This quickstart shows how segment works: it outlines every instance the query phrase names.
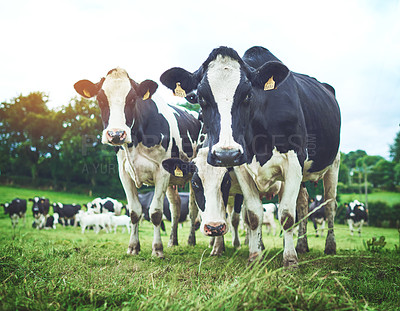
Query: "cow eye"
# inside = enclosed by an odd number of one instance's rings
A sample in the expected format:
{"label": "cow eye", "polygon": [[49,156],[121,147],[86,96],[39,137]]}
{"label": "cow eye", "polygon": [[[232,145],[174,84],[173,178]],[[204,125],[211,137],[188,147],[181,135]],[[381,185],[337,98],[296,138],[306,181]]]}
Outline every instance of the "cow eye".
{"label": "cow eye", "polygon": [[197,182],[192,180],[191,182],[193,187],[196,188],[200,187],[199,186]]}
{"label": "cow eye", "polygon": [[203,97],[199,95],[198,97],[198,101],[201,106],[205,106],[206,104],[206,102]]}
{"label": "cow eye", "polygon": [[247,94],[244,100],[244,103],[248,103],[249,102],[251,98],[251,94]]}

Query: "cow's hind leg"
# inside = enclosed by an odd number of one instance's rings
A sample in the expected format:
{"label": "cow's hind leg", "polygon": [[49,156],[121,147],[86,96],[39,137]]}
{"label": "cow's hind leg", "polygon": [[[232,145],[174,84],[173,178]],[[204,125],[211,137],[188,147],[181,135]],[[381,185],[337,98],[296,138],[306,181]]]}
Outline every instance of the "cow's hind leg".
{"label": "cow's hind leg", "polygon": [[305,185],[302,185],[300,188],[296,203],[296,210],[298,214],[299,225],[298,238],[296,249],[297,253],[304,253],[309,252],[308,242],[307,237],[307,223],[308,217],[307,219],[308,207],[308,200],[309,196]]}
{"label": "cow's hind leg", "polygon": [[181,200],[178,193],[178,190],[173,188],[172,186],[169,186],[166,193],[167,195],[168,200],[170,204],[171,218],[171,230],[170,239],[168,244],[168,248],[173,246],[178,245],[178,223],[180,215],[181,205]]}
{"label": "cow's hind leg", "polygon": [[328,230],[325,247],[325,254],[336,254],[336,244],[334,232],[334,219],[336,211],[337,205],[336,199],[337,191],[338,176],[340,161],[340,153],[338,153],[335,160],[332,165],[329,169],[325,174],[323,178],[324,186],[324,198],[325,202],[330,201],[326,204],[325,209],[326,216],[328,223]]}

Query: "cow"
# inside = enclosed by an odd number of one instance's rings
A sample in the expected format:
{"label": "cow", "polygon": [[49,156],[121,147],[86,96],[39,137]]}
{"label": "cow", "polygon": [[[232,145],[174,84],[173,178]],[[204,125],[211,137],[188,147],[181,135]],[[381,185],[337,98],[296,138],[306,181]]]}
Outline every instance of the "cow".
{"label": "cow", "polygon": [[[138,222],[141,218],[142,210],[138,197],[138,190],[143,184],[154,186],[154,197],[151,203],[149,212],[151,221],[155,227],[152,246],[152,255],[163,259],[164,255],[160,232],[164,196],[166,194],[171,205],[172,223],[171,233],[168,246],[178,245],[177,230],[180,208],[179,197],[171,185],[184,185],[186,181],[172,177],[162,169],[161,162],[165,159],[173,157],[189,160],[196,155],[201,124],[199,120],[187,112],[167,104],[156,93],[159,84],[149,79],[139,83],[132,80],[123,68],[116,68],[109,71],[106,76],[97,83],[93,83],[87,80],[81,80],[74,84],[75,90],[82,96],[86,98],[96,97],[100,108],[104,129],[102,133],[102,143],[114,146],[116,151],[120,179],[127,197],[129,211],[133,228],[128,247],[127,254],[137,255],[140,250],[140,245],[138,233]],[[192,194],[189,204],[192,225],[188,241],[190,245],[195,245],[195,220],[197,216],[197,209]]]}
{"label": "cow", "polygon": [[[197,90],[197,99],[201,107],[204,124],[209,141],[209,151],[207,162],[214,166],[233,167],[244,196],[244,218],[250,228],[249,253],[249,261],[254,261],[261,253],[261,246],[258,242],[261,230],[263,208],[258,191],[267,191],[277,179],[285,183],[280,200],[280,222],[285,230],[284,239],[283,265],[296,267],[298,262],[297,253],[308,251],[306,228],[308,204],[308,195],[304,182],[323,180],[328,224],[328,233],[325,246],[325,254],[336,254],[336,243],[333,229],[339,162],[340,112],[333,87],[308,76],[290,71],[285,65],[268,50],[262,47],[253,47],[247,50],[242,59],[234,49],[227,47],[220,47],[213,50],[205,62],[193,73],[181,68],[174,67],[163,73],[159,79],[178,96]],[[299,237],[297,247],[295,248],[292,229],[295,222],[296,208],[300,220]],[[207,220],[215,225],[224,227],[226,222],[221,213],[219,217]]]}
{"label": "cow", "polygon": [[45,225],[47,216],[49,212],[50,204],[49,199],[42,197],[35,196],[34,198],[30,198],[29,201],[33,202],[32,207],[32,212],[34,217],[34,221],[33,222],[32,227],[36,227],[38,229],[42,229]]}
{"label": "cow", "polygon": [[56,229],[56,224],[60,223],[59,222],[59,215],[56,213],[52,214],[54,215],[49,216],[46,218],[46,222],[44,228],[47,229]]}
{"label": "cow", "polygon": [[[207,146],[199,149],[197,157],[190,162],[173,158],[163,161],[163,167],[173,176],[177,170],[182,172],[182,179],[187,176],[191,179],[191,183],[199,210],[201,219],[200,230],[206,236],[216,237],[215,241],[209,244],[214,246],[211,255],[220,255],[224,249],[222,236],[230,230],[229,225],[231,225],[232,230],[232,245],[237,248],[241,246],[238,236],[238,227],[242,210],[243,199],[242,190],[233,169],[222,167],[215,167],[208,164],[207,159],[209,152]],[[281,189],[281,182],[277,180],[267,193],[262,193],[262,195],[273,196],[280,193]],[[259,234],[257,243],[263,248],[262,234]],[[227,207],[232,204],[233,197],[233,212]],[[225,221],[227,213],[231,221]]]}
{"label": "cow", "polygon": [[316,237],[318,237],[319,236],[318,231],[318,225],[321,225],[321,236],[323,236],[323,232],[325,228],[325,224],[327,219],[326,217],[325,208],[325,204],[323,204],[324,200],[322,195],[316,195],[316,197],[315,198],[311,200],[311,202],[309,206],[309,212],[310,214],[309,219],[313,222],[314,230],[315,228]]}
{"label": "cow", "polygon": [[76,222],[80,223],[82,235],[85,231],[87,227],[89,227],[94,226],[94,230],[97,235],[103,227],[107,234],[111,228],[111,218],[112,214],[110,213],[93,214],[79,210],[79,211],[75,218]]}
{"label": "cow", "polygon": [[354,227],[358,227],[358,233],[360,237],[363,224],[368,221],[368,216],[367,211],[365,208],[364,204],[358,201],[359,200],[354,200],[354,201],[347,204],[345,204],[346,208],[346,219],[349,226],[350,234],[353,236]]}
{"label": "cow", "polygon": [[121,214],[122,209],[124,205],[120,202],[112,198],[108,197],[103,199],[99,197],[100,198],[96,198],[91,202],[87,203],[86,206],[88,208],[94,208],[97,213],[101,213],[114,212],[116,216],[122,215]]}
{"label": "cow", "polygon": [[274,214],[277,208],[275,204],[273,203],[266,203],[268,204],[263,204],[263,226],[264,224],[267,228],[267,234],[272,233],[275,237],[276,233],[276,226]]}
{"label": "cow", "polygon": [[64,225],[62,226],[70,225],[74,225],[76,228],[77,224],[75,218],[81,208],[81,205],[77,204],[65,204],[61,203],[57,202],[59,203],[54,203],[52,204],[53,208],[53,213],[59,215],[59,221]]}
{"label": "cow", "polygon": [[5,203],[0,205],[4,207],[4,210],[5,214],[8,214],[11,220],[12,226],[14,230],[16,226],[17,226],[20,218],[23,218],[24,222],[24,227],[26,223],[26,218],[25,218],[27,207],[27,201],[24,199],[15,198],[9,203]]}

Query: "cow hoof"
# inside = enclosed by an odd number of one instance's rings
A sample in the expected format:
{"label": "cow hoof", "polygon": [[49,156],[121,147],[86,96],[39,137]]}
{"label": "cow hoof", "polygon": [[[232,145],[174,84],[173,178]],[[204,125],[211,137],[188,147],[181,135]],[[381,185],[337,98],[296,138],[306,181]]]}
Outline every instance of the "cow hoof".
{"label": "cow hoof", "polygon": [[196,242],[195,235],[190,235],[188,239],[188,245],[193,246],[197,245],[196,244]]}
{"label": "cow hoof", "polygon": [[128,247],[127,253],[128,255],[132,255],[132,256],[140,254],[139,253],[139,251],[134,249],[129,249]]}
{"label": "cow hoof", "polygon": [[250,264],[261,258],[261,252],[253,252],[255,253],[250,253],[248,260],[249,265]]}
{"label": "cow hoof", "polygon": [[222,256],[222,251],[220,250],[212,250],[212,253],[211,251],[210,256]]}
{"label": "cow hoof", "polygon": [[283,266],[286,268],[298,268],[298,261],[297,257],[292,257],[288,258],[284,258],[283,262]]}
{"label": "cow hoof", "polygon": [[165,259],[164,254],[162,250],[153,250],[152,252],[152,256],[162,259],[164,259],[164,257]]}

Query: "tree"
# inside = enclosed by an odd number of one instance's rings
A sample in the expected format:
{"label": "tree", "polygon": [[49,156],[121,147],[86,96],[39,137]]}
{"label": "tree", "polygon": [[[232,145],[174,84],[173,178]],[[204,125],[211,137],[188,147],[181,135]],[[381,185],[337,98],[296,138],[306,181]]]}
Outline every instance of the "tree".
{"label": "tree", "polygon": [[393,162],[398,163],[400,163],[400,130],[396,135],[393,145],[390,145],[390,157],[391,157]]}

